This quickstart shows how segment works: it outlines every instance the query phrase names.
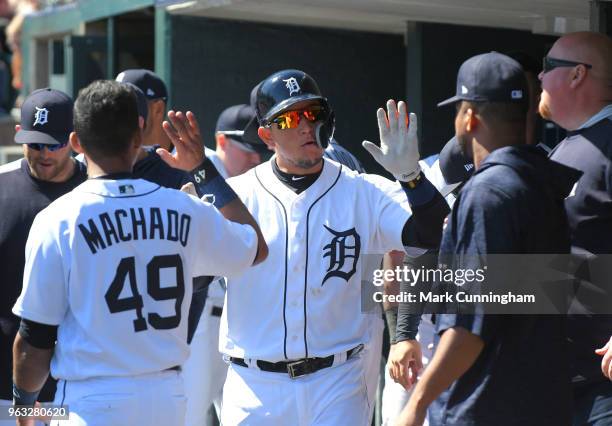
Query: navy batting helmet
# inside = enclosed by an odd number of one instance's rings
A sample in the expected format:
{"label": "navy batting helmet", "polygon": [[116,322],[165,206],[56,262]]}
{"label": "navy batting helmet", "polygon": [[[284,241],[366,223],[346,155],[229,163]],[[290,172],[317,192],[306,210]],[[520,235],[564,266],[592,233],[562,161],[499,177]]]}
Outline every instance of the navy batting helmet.
{"label": "navy batting helmet", "polygon": [[258,85],[255,97],[255,107],[259,123],[264,126],[270,125],[272,119],[282,112],[291,109],[291,106],[299,102],[310,100],[317,100],[326,110],[325,119],[316,123],[316,134],[317,142],[322,148],[326,147],[333,136],[335,125],[335,116],[326,98],[323,97],[315,80],[303,71],[290,69],[277,72],[266,78]]}

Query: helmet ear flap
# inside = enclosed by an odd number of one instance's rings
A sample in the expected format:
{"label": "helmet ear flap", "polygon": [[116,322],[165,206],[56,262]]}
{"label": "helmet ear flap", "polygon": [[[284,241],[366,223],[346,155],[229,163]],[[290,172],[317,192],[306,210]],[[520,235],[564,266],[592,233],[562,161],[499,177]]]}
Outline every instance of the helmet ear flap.
{"label": "helmet ear flap", "polygon": [[331,110],[326,120],[317,123],[315,130],[316,139],[317,143],[322,149],[326,149],[329,143],[333,136],[335,129],[335,113]]}

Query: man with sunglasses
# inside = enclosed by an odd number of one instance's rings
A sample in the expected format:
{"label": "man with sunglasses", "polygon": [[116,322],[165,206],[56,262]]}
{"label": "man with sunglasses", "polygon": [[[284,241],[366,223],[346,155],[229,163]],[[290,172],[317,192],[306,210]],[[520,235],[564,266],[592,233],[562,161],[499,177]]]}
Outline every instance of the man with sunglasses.
{"label": "man with sunglasses", "polygon": [[[25,99],[21,111],[21,125],[16,126],[15,142],[23,145],[24,159],[0,166],[0,255],[3,260],[0,308],[0,405],[12,405],[11,383],[12,379],[12,345],[19,323],[18,318],[12,314],[11,309],[22,288],[25,246],[29,231],[35,216],[57,198],[73,189],[87,179],[84,164],[73,160],[68,142],[69,135],[73,128],[72,117],[73,101],[69,96],[59,91],[50,89],[41,89],[33,92]],[[52,401],[55,384],[50,380],[42,390],[40,401]],[[0,420],[0,425],[15,425],[14,420],[7,422]]]}
{"label": "man with sunglasses", "polygon": [[[369,404],[363,352],[370,350],[370,316],[362,311],[361,283],[371,281],[361,270],[366,254],[380,254],[409,245],[435,246],[439,243],[442,221],[449,210],[443,198],[420,172],[415,115],[411,113],[409,126],[405,103],[390,101],[377,113],[381,139],[381,148],[370,142],[363,144],[375,159],[402,183],[392,182],[379,176],[357,173],[323,158],[323,152],[334,131],[334,113],[312,77],[299,70],[284,70],[270,76],[259,85],[255,101],[259,136],[275,153],[273,159],[227,181],[259,222],[270,249],[270,259],[243,275],[228,279],[226,301],[221,321],[220,348],[230,362],[223,393],[222,423],[226,425],[314,424],[321,425],[365,425],[369,423]],[[217,179],[205,173],[205,179]]]}
{"label": "man with sunglasses", "polygon": [[[572,238],[572,252],[577,255],[588,257],[592,272],[601,259],[594,255],[612,255],[612,185],[612,40],[607,35],[591,32],[579,32],[565,35],[556,41],[543,61],[543,69],[539,76],[543,88],[538,110],[544,118],[553,121],[568,132],[567,137],[550,153],[553,160],[580,170],[584,173],[565,201]],[[602,283],[586,272],[578,277],[589,284],[581,287],[569,319],[569,336],[572,358],[572,380],[574,395],[574,425],[612,425],[612,390],[611,377],[612,345],[609,341],[612,333],[611,289],[608,275]]]}

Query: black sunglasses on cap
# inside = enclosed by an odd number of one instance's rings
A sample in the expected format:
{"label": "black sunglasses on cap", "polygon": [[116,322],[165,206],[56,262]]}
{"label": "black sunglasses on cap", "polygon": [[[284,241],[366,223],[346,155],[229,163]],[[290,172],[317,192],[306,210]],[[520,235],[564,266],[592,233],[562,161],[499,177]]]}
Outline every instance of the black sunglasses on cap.
{"label": "black sunglasses on cap", "polygon": [[561,67],[574,67],[579,65],[583,65],[587,68],[592,68],[592,65],[586,63],[567,60],[561,59],[552,58],[548,56],[543,57],[542,68],[543,72],[546,73],[556,68]]}

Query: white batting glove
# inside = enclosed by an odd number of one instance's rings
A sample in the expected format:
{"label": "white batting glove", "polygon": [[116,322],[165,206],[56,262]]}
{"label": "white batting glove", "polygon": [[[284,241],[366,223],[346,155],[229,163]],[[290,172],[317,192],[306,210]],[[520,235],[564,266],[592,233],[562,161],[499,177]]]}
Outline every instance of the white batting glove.
{"label": "white batting glove", "polygon": [[393,175],[397,180],[406,182],[415,179],[419,174],[421,170],[418,162],[420,158],[418,146],[417,127],[417,115],[411,112],[408,122],[406,105],[402,100],[396,105],[395,100],[388,100],[386,113],[381,107],[377,111],[378,124],[380,137],[380,147],[369,141],[363,141],[362,145],[374,158],[377,162]]}

